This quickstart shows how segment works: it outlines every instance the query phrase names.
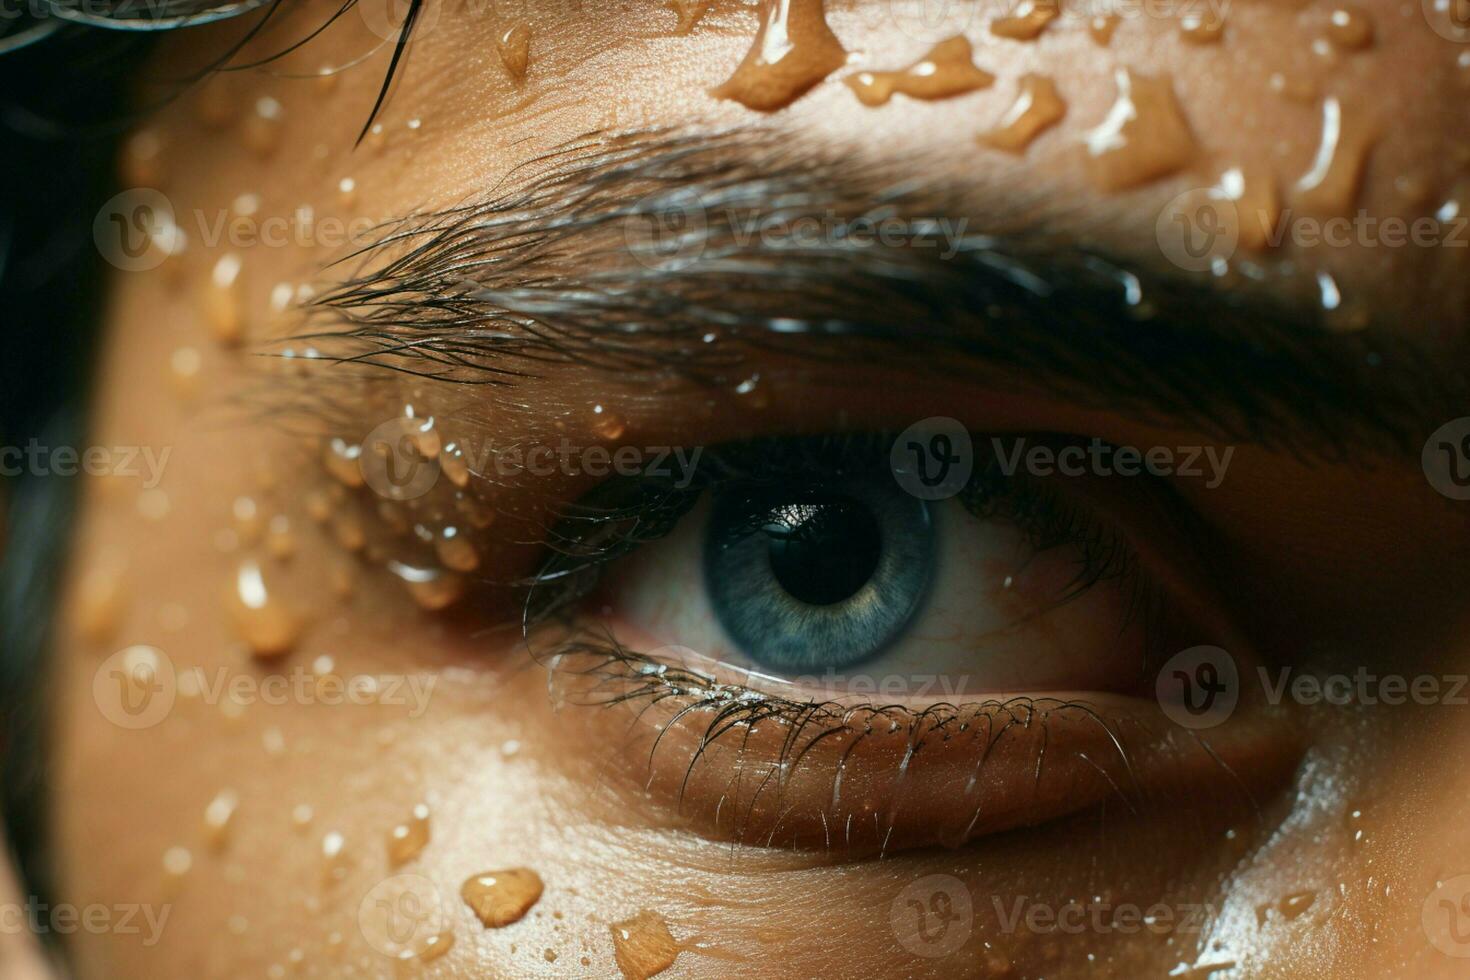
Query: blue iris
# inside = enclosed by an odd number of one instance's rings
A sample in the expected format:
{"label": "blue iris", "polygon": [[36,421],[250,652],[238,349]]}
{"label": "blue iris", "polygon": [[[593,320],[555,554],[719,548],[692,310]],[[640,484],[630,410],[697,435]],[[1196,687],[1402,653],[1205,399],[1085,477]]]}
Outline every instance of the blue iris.
{"label": "blue iris", "polygon": [[831,486],[727,487],[715,491],[704,549],[705,584],[719,624],[744,654],[761,667],[784,673],[813,674],[845,668],[877,655],[905,629],[924,599],[935,559],[935,537],[928,503],[905,493],[891,480],[851,479]]}

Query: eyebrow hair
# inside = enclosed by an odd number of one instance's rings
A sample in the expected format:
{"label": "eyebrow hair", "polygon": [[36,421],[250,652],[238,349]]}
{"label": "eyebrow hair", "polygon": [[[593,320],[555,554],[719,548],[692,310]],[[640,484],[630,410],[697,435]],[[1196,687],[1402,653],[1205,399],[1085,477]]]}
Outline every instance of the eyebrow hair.
{"label": "eyebrow hair", "polygon": [[[584,138],[526,164],[483,199],[393,222],[335,269],[355,268],[303,307],[309,327],[295,338],[325,345],[322,355],[339,363],[366,364],[451,383],[507,385],[576,363],[614,372],[667,369],[705,385],[733,385],[747,374],[751,353],[770,349],[845,362],[861,359],[964,376],[988,385],[1042,384],[1059,399],[1232,440],[1336,460],[1356,451],[1416,455],[1426,434],[1470,405],[1465,377],[1444,367],[1454,360],[1379,323],[1351,333],[1329,332],[1304,298],[1262,287],[1223,289],[1208,275],[1192,279],[1142,261],[1129,264],[1040,226],[1025,203],[976,203],[974,190],[952,181],[913,179],[923,168],[912,161],[859,166],[838,152],[782,146],[767,135],[737,130],[708,135],[661,131]],[[985,230],[956,237],[949,258],[914,241],[875,245],[854,232],[889,220],[914,235],[965,219]],[[825,238],[805,244],[752,233],[747,216],[794,225],[799,220],[827,221]],[[643,231],[663,227],[668,236],[648,247]]]}

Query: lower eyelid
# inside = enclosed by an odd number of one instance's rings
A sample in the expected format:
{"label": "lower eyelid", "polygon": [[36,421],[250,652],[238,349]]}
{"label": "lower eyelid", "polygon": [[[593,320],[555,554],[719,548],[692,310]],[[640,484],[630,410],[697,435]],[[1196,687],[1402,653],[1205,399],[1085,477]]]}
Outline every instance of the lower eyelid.
{"label": "lower eyelid", "polygon": [[606,784],[625,788],[630,807],[651,805],[695,833],[748,846],[824,850],[858,855],[933,845],[958,846],[980,836],[1088,811],[1114,796],[1135,812],[1182,781],[1203,797],[1217,791],[1227,803],[1249,803],[1247,785],[1284,776],[1297,750],[1284,722],[1245,704],[1227,724],[1202,736],[1170,725],[1152,700],[1110,695],[1026,696],[920,708],[790,701],[713,683],[674,664],[579,640],[550,650],[554,684],[565,701],[612,708],[582,713],[587,745]]}

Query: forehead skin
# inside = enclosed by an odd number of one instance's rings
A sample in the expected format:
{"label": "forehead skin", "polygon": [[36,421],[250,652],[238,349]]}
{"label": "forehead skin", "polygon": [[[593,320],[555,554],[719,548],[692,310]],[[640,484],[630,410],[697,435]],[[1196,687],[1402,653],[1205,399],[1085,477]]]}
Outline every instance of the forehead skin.
{"label": "forehead skin", "polygon": [[[1440,37],[1417,5],[1379,0],[1350,5],[1259,0],[1170,0],[1069,8],[1033,42],[997,37],[987,26],[1001,11],[976,3],[828,3],[828,20],[852,62],[782,111],[762,115],[710,95],[746,54],[757,22],[754,7],[714,2],[687,37],[674,35],[675,13],[662,5],[561,3],[429,6],[384,116],[385,150],[349,147],[370,107],[386,49],[331,89],[250,75],[229,80],[241,100],[267,90],[285,106],[283,163],[292,151],[327,155],[303,173],[277,164],[263,188],[260,167],[227,139],[191,146],[192,172],[269,193],[320,195],[319,177],[340,172],[358,179],[364,213],[476,197],[534,154],[593,131],[676,126],[752,126],[791,137],[793,148],[837,148],[855,160],[922,159],[922,172],[972,185],[979,211],[1050,227],[1149,262],[1160,260],[1155,224],[1162,206],[1181,192],[1216,185],[1224,171],[1241,168],[1252,192],[1270,182],[1276,205],[1308,222],[1340,217],[1420,219],[1463,194],[1470,160],[1470,63],[1465,46]],[[1332,273],[1347,303],[1457,323],[1467,311],[1466,247],[1386,247],[1369,227],[1336,246],[1286,247],[1237,257]],[[1170,175],[1119,191],[1101,191],[1083,142],[1104,120],[1116,99],[1120,68],[1164,81],[1172,88],[1194,143],[1191,159]],[[865,107],[839,79],[858,70],[898,69],[921,59],[934,43],[961,32],[971,41],[976,65],[997,77],[987,90],[928,103],[899,96],[880,108]],[[1296,189],[1319,155],[1326,99],[1341,105],[1345,135],[1362,133],[1367,148],[1358,190],[1324,211]],[[1030,72],[1050,77],[1066,106],[1066,115],[1019,156],[981,146],[975,138],[995,127],[1017,97],[1019,79]],[[307,72],[353,60],[380,39],[363,22],[388,33],[381,10],[341,24],[289,63]],[[530,26],[530,61],[524,82],[516,82],[502,65],[493,40],[514,23]],[[1362,49],[1331,43],[1331,16],[1340,8],[1371,25],[1372,41]],[[1181,19],[1192,14],[1223,18],[1224,32],[1214,44],[1191,43],[1181,32]],[[1092,10],[1119,10],[1110,44],[1100,45],[1087,30]],[[404,127],[410,118],[423,121],[412,137]]]}
{"label": "forehead skin", "polygon": [[[791,855],[748,854],[735,864],[677,835],[619,825],[591,790],[597,775],[578,769],[578,721],[548,710],[541,676],[483,664],[509,644],[458,634],[401,609],[363,580],[353,613],[324,615],[312,642],[347,672],[447,669],[428,724],[374,711],[307,712],[256,707],[237,719],[191,704],[158,729],[122,733],[97,714],[89,685],[102,651],[71,635],[63,645],[55,810],[62,895],[74,901],[174,903],[163,942],[85,933],[72,937],[82,973],[147,976],[260,975],[272,966],[338,976],[376,964],[346,899],[380,876],[385,836],[421,797],[433,800],[436,846],[412,871],[454,883],[471,867],[534,866],[548,883],[548,897],[517,937],[461,927],[436,976],[615,974],[606,926],[645,907],[700,926],[700,936],[757,975],[897,975],[941,967],[904,958],[889,940],[888,901],[905,883],[935,872],[979,880],[995,895],[1047,894],[1055,904],[1106,886],[1117,902],[1169,894],[1214,906],[1220,923],[1210,938],[1259,976],[1453,975],[1453,962],[1423,947],[1418,902],[1470,841],[1462,819],[1420,820],[1418,814],[1460,814],[1470,772],[1422,772],[1393,760],[1432,760],[1470,736],[1463,716],[1336,733],[1311,761],[1324,794],[1260,851],[1200,860],[1226,830],[1203,818],[1197,832],[1119,820],[1087,858],[1098,870],[1084,876],[1074,831],[1021,835],[956,852],[907,854],[857,867],[813,870]],[[757,22],[752,8],[717,0],[688,37],[673,36],[674,12],[656,3],[495,4],[495,14],[431,13],[372,136],[353,150],[390,54],[386,46],[332,83],[283,77],[351,61],[380,41],[356,15],[268,70],[218,77],[147,124],[162,144],[151,175],[180,211],[215,214],[254,193],[260,214],[380,219],[480,196],[539,154],[596,129],[749,126],[862,158],[922,157],[924,170],[973,184],[980,206],[1025,214],[1145,261],[1159,261],[1154,227],[1161,204],[1237,165],[1273,175],[1285,200],[1318,151],[1321,100],[1295,101],[1272,91],[1276,72],[1335,97],[1379,130],[1354,208],[1376,215],[1423,215],[1451,196],[1466,170],[1466,77],[1457,46],[1428,30],[1417,6],[1376,0],[1358,5],[1374,22],[1375,45],[1362,52],[1316,53],[1331,6],[1236,0],[1218,45],[1186,44],[1174,17],[1126,17],[1106,48],[1069,16],[1031,43],[994,38],[981,11],[964,31],[994,86],[957,99],[869,108],[831,79],[777,114],[759,114],[709,95],[746,53]],[[178,275],[119,279],[96,413],[96,444],[172,446],[166,518],[140,522],[132,493],[92,488],[78,545],[78,576],[108,555],[125,555],[135,599],[118,623],[115,642],[154,642],[211,671],[241,662],[219,598],[235,562],[215,545],[234,498],[245,493],[293,507],[286,440],[274,433],[222,434],[193,420],[198,406],[168,392],[166,364],[181,344],[206,349],[199,391],[228,389],[249,367],[212,349],[194,302],[215,256],[204,248],[188,254]],[[1114,103],[1117,67],[1170,79],[1201,152],[1190,168],[1123,192],[1098,191],[1081,142]],[[1465,307],[1465,250],[1351,247],[1298,255],[1289,245],[1272,257],[1324,268],[1406,331],[1452,322]],[[859,69],[901,68],[956,31],[924,28],[897,3],[831,4],[829,21]],[[1054,77],[1068,111],[1020,157],[983,148],[975,140],[1003,114],[1025,72]],[[331,245],[251,249],[244,272],[244,309],[264,323],[273,284],[313,277]],[[1084,944],[997,933],[990,948],[1026,976],[1079,974]],[[1275,919],[1258,929],[1255,910],[1312,889],[1333,918],[1308,932]],[[1173,968],[1177,949],[1133,940],[1097,946],[1119,973]],[[226,850],[213,857],[199,830],[206,803],[228,784],[242,799]],[[493,39],[522,20],[533,32],[526,81],[510,80]],[[324,888],[320,842],[329,830],[346,837],[350,881]],[[327,559],[302,547],[291,574],[307,595],[328,577]],[[264,96],[280,103],[279,132],[255,140],[248,118]],[[208,45],[186,37],[169,43],[157,66],[184,70]],[[685,953],[674,976],[727,973],[730,960]],[[1356,844],[1337,842],[1341,812],[1362,800],[1368,816]],[[182,882],[163,874],[159,856],[178,845],[195,855]],[[289,815],[299,802],[315,809],[304,830]],[[186,623],[161,615],[161,605],[189,610]],[[301,24],[331,4],[301,4]],[[286,751],[264,750],[277,728]],[[1377,784],[1355,797],[1358,777]]]}

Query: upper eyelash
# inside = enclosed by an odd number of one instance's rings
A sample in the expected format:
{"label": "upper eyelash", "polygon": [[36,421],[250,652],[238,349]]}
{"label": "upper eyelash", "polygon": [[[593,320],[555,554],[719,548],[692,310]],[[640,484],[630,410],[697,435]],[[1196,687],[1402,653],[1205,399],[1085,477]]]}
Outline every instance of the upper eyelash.
{"label": "upper eyelash", "polygon": [[[642,545],[667,535],[705,491],[741,481],[760,484],[822,482],[878,472],[886,462],[891,433],[844,433],[802,438],[766,438],[712,448],[684,487],[679,479],[651,475],[609,480],[579,501],[566,507],[548,530],[545,545],[552,554],[528,583],[523,626],[528,630],[581,599],[596,587],[599,569]],[[1032,485],[1022,494],[1019,482],[1003,473],[994,456],[982,461],[957,499],[975,516],[1006,519],[1021,530],[1037,553],[1066,544],[1078,549],[1077,573],[1057,602],[1071,601],[1105,580],[1133,584],[1125,627],[1152,609],[1155,598],[1138,573],[1137,556],[1119,531],[1043,486]]]}

